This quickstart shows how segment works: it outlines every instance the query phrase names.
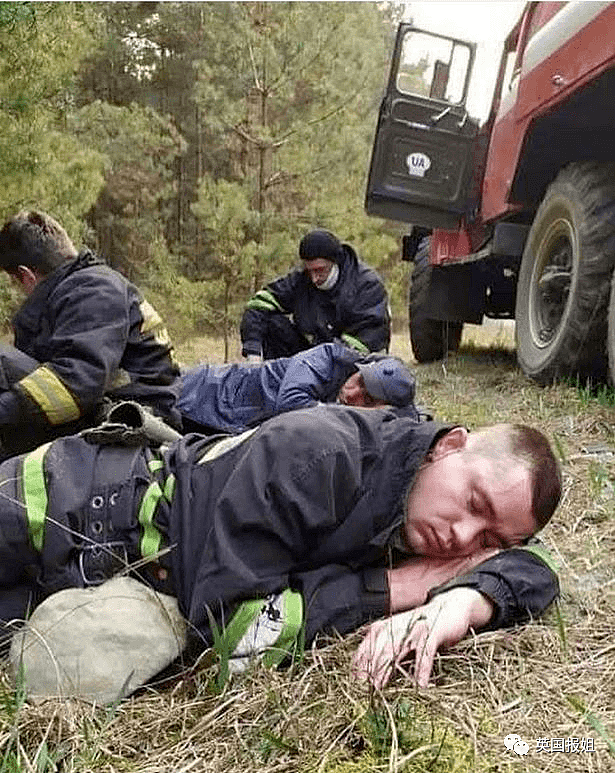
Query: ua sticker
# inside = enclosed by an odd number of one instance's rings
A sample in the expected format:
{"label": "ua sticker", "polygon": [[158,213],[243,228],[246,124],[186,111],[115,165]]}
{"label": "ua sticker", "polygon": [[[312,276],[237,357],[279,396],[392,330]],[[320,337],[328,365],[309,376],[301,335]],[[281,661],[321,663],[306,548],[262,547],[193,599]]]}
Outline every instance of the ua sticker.
{"label": "ua sticker", "polygon": [[417,152],[411,153],[406,157],[406,163],[408,167],[408,171],[411,176],[423,177],[431,166],[431,159],[425,154],[421,152]]}

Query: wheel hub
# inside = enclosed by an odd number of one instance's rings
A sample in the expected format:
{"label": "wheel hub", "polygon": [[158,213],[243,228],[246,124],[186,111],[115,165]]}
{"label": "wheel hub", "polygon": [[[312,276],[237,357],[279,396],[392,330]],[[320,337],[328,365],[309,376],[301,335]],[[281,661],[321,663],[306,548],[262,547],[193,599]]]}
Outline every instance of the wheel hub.
{"label": "wheel hub", "polygon": [[538,346],[547,346],[554,340],[560,327],[570,293],[573,270],[573,233],[570,222],[561,219],[554,222],[545,234],[537,254],[543,258],[535,263],[530,319],[532,336]]}

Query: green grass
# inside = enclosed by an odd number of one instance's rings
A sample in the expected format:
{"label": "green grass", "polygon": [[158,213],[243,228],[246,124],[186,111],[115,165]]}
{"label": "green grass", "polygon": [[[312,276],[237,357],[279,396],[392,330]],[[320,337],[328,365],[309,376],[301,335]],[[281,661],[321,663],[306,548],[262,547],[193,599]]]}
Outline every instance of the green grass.
{"label": "green grass", "polygon": [[[490,422],[517,421],[537,425],[549,435],[563,464],[565,497],[543,536],[560,567],[561,601],[542,619],[514,631],[487,632],[468,638],[437,658],[432,688],[420,691],[401,671],[380,695],[354,680],[349,665],[361,633],[305,651],[302,661],[281,672],[258,668],[213,687],[218,674],[215,658],[204,658],[195,667],[119,704],[113,714],[74,702],[31,705],[12,692],[3,674],[5,702],[0,705],[0,756],[7,771],[138,771],[142,773],[193,771],[264,773],[365,773],[394,771],[448,773],[529,773],[611,773],[615,768],[615,471],[614,402],[609,387],[589,389],[574,383],[540,387],[522,375],[515,361],[510,325],[467,328],[458,354],[441,363],[418,365],[412,361],[406,334],[395,334],[391,351],[405,359],[417,373],[419,402],[431,408],[437,417],[473,428]],[[182,362],[222,362],[220,342],[202,337],[178,348]],[[537,738],[594,738],[595,753],[536,752]],[[515,732],[531,746],[524,758],[504,748],[503,737]]]}

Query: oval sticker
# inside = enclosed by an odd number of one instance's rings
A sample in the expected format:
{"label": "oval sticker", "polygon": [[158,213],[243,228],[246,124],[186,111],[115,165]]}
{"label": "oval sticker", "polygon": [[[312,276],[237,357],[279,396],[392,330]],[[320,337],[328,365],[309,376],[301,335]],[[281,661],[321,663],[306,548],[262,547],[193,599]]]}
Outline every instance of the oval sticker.
{"label": "oval sticker", "polygon": [[406,158],[406,162],[409,174],[413,176],[423,177],[431,166],[431,160],[427,155],[421,152],[416,152],[409,154]]}

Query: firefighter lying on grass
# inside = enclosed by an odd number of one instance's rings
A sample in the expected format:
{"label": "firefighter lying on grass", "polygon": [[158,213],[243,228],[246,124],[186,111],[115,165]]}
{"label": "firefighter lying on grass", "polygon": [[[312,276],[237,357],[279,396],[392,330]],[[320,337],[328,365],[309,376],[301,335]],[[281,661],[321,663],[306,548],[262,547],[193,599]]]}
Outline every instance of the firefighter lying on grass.
{"label": "firefighter lying on grass", "polygon": [[437,649],[462,638],[469,630],[509,626],[540,614],[558,594],[558,583],[543,548],[529,540],[552,516],[562,492],[558,464],[546,438],[534,428],[500,424],[470,433],[463,427],[399,417],[386,408],[370,409],[328,405],[283,414],[237,436],[189,435],[166,447],[135,447],[93,443],[88,435],[64,437],[27,455],[7,460],[1,466],[0,616],[6,621],[21,616],[55,590],[92,585],[141,560],[134,574],[160,592],[174,595],[191,628],[192,645],[202,650],[213,645],[212,622],[231,656],[265,652],[270,663],[282,662],[301,635],[308,646],[320,632],[349,632],[372,622],[355,659],[355,670],[383,686],[397,661],[415,651],[417,683],[427,685]]}

